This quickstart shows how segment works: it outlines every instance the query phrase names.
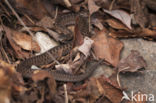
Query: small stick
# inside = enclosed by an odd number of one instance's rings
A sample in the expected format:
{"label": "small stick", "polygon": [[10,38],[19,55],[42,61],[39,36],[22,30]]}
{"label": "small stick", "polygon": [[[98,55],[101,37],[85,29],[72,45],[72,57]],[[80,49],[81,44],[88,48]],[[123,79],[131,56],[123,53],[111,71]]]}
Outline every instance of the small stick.
{"label": "small stick", "polygon": [[68,99],[67,88],[66,84],[62,85],[64,86],[65,98],[65,103],[68,103]]}
{"label": "small stick", "polygon": [[115,2],[115,0],[113,0],[110,5],[109,10],[111,11]]}

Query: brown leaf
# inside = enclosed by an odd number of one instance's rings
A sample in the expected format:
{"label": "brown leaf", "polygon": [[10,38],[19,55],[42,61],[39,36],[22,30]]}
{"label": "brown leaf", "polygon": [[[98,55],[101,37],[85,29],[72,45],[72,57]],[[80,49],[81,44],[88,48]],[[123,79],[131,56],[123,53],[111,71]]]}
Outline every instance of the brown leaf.
{"label": "brown leaf", "polygon": [[77,46],[81,45],[83,42],[83,36],[80,31],[79,23],[80,17],[77,17],[76,19],[76,23],[74,33],[74,47]]}
{"label": "brown leaf", "polygon": [[47,78],[48,78],[48,79],[47,83],[50,90],[50,94],[51,92],[53,96],[56,92],[56,83],[53,77],[49,72],[45,71],[40,71],[32,75],[32,80],[36,82],[43,81]]}
{"label": "brown leaf", "polygon": [[10,102],[11,98],[11,94],[16,94],[16,95],[24,92],[25,90],[26,89],[22,86],[23,84],[23,80],[21,76],[17,73],[13,65],[7,63],[1,60],[0,61],[0,79],[1,77],[0,82],[0,103],[6,103]]}
{"label": "brown leaf", "polygon": [[102,30],[104,28],[102,22],[101,24],[100,20],[95,18],[95,19],[92,20],[92,24],[96,26],[99,30]]}
{"label": "brown leaf", "polygon": [[130,14],[129,14],[126,12],[122,10],[115,10],[109,11],[105,9],[104,8],[104,12],[105,12],[109,14],[119,20],[124,24],[130,29],[132,28],[131,25],[131,18]]}
{"label": "brown leaf", "polygon": [[113,28],[118,29],[123,29],[129,31],[129,30],[125,25],[118,21],[114,19],[107,19],[106,21],[109,25],[110,26]]}
{"label": "brown leaf", "polygon": [[93,40],[94,40],[93,48],[95,55],[99,58],[104,59],[111,64],[116,67],[119,61],[120,52],[123,47],[123,43],[120,41],[113,38],[107,37],[106,30],[101,30],[103,31],[98,32],[96,36],[95,36]]}
{"label": "brown leaf", "polygon": [[18,45],[22,48],[26,50],[32,51],[31,50],[38,52],[40,51],[40,48],[38,44],[34,41],[33,41],[31,36],[21,32],[13,31],[12,29],[12,35],[11,33],[12,37],[13,41],[14,40],[17,45]]}
{"label": "brown leaf", "polygon": [[40,19],[44,17],[46,15],[48,15],[48,13],[44,6],[43,2],[39,0],[35,1],[37,0],[33,1],[29,0],[15,0],[14,2],[16,9],[22,13],[32,16],[38,19]]}
{"label": "brown leaf", "polygon": [[118,65],[118,72],[135,72],[142,68],[145,68],[147,65],[145,61],[142,56],[139,55],[141,54],[137,51],[136,50],[132,50],[130,55],[126,58],[121,60]]}
{"label": "brown leaf", "polygon": [[[120,103],[122,96],[122,91],[120,89],[116,88],[112,85],[106,81],[104,80],[106,80],[104,76],[104,78],[102,77],[100,77],[96,79],[95,78],[91,78],[88,84],[88,87],[87,87],[90,92],[93,96],[96,96],[96,98],[99,98],[99,96],[103,95],[109,99],[112,103]],[[92,89],[89,89],[90,88]]]}
{"label": "brown leaf", "polygon": [[88,6],[90,15],[99,10],[100,7],[96,5],[94,0],[88,0]]}
{"label": "brown leaf", "polygon": [[32,38],[26,34],[24,33],[18,32],[14,30],[7,27],[4,27],[4,29],[6,33],[6,35],[10,43],[10,44],[16,53],[18,58],[22,58],[29,57],[30,55],[28,52],[22,51],[21,47],[22,48],[28,50],[40,51],[40,48],[36,42],[32,41]]}

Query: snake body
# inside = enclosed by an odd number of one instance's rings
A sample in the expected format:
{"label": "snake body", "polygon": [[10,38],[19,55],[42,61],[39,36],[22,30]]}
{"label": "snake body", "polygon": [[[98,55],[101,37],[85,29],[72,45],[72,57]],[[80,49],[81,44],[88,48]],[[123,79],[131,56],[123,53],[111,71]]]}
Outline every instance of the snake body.
{"label": "snake body", "polygon": [[[69,54],[69,53],[72,48],[72,42],[70,42],[56,47],[55,47],[40,55],[32,57],[20,62],[21,63],[17,65],[17,71],[21,73],[24,77],[30,77],[32,74],[34,70],[32,69],[31,68],[32,65],[39,66],[45,65],[50,63],[53,62],[53,58],[49,55],[52,55],[55,59],[59,61],[60,57],[65,55]],[[67,74],[57,71],[50,70],[49,72],[53,75],[54,79],[58,81],[71,82],[76,82],[81,81],[85,79],[90,76],[98,64],[97,62],[95,65],[91,66],[91,68],[87,68],[89,69],[83,74],[79,75],[73,75]],[[75,24],[75,19],[77,16],[77,14],[67,14],[63,16],[61,16],[57,19],[56,20],[56,25],[57,29],[58,29],[62,32],[67,33],[65,34],[69,34],[71,33],[67,28],[66,26]],[[87,35],[89,34],[88,25],[87,20],[86,20],[82,17],[80,17],[78,25],[79,25],[79,28],[82,33],[82,34]]]}

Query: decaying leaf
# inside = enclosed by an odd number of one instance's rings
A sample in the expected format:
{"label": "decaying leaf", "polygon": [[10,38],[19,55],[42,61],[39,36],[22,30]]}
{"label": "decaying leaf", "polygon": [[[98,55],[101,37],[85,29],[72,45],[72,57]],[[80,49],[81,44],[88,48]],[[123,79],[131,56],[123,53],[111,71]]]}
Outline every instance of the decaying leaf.
{"label": "decaying leaf", "polygon": [[24,33],[19,32],[11,30],[12,34],[9,35],[11,35],[13,40],[14,40],[17,45],[26,50],[30,50],[29,51],[33,50],[37,52],[41,51],[40,50],[40,47],[39,46],[36,42],[32,40],[32,37]]}
{"label": "decaying leaf", "polygon": [[94,40],[93,48],[95,55],[99,58],[104,59],[111,64],[116,67],[118,63],[121,49],[123,48],[123,43],[120,41],[113,38],[107,37],[107,34],[105,30],[101,30],[103,31],[98,32],[96,36],[93,40]]}
{"label": "decaying leaf", "polygon": [[40,50],[39,46],[38,45],[35,41],[32,40],[32,37],[24,33],[16,31],[12,29],[5,27],[4,26],[5,30],[5,31],[9,40],[13,40],[13,43],[14,41],[17,45],[26,50],[33,50],[39,52]]}
{"label": "decaying leaf", "polygon": [[121,29],[129,31],[129,29],[124,25],[120,22],[114,19],[107,19],[106,21],[109,25],[110,26],[113,28],[117,29]]}
{"label": "decaying leaf", "polygon": [[21,50],[23,49],[28,50],[30,51],[33,50],[39,52],[40,50],[40,48],[36,42],[32,40],[32,37],[24,33],[16,31],[12,29],[5,27],[4,28],[4,29],[6,33],[7,38],[10,44],[14,50],[17,56],[17,58],[26,58],[27,56],[27,58],[31,55],[27,52]]}
{"label": "decaying leaf", "polygon": [[23,85],[23,80],[21,76],[17,73],[13,65],[7,63],[1,60],[0,61],[0,79],[1,77],[0,82],[0,103],[11,103],[11,97],[12,99],[11,94],[21,95],[20,94],[21,92],[21,94],[25,92],[25,88],[21,85]]}
{"label": "decaying leaf", "polygon": [[42,81],[43,81],[48,78],[47,82],[48,86],[49,90],[50,88],[50,92],[53,96],[56,92],[56,83],[52,75],[46,71],[40,71],[34,74],[33,75],[32,77],[33,81],[37,83],[37,82]]}
{"label": "decaying leaf", "polygon": [[100,7],[96,5],[94,0],[88,0],[88,7],[90,14],[90,15],[99,10]]}
{"label": "decaying leaf", "polygon": [[84,41],[83,40],[83,36],[80,30],[79,24],[80,18],[78,16],[76,19],[76,22],[74,30],[74,46],[78,46],[82,44]]}
{"label": "decaying leaf", "polygon": [[84,43],[77,49],[87,57],[89,56],[90,52],[90,50],[94,41],[87,37],[84,38]]}
{"label": "decaying leaf", "polygon": [[92,22],[92,24],[96,26],[99,30],[102,30],[104,28],[102,24],[99,19],[93,19]]}
{"label": "decaying leaf", "polygon": [[147,65],[145,61],[142,56],[139,55],[141,54],[137,51],[136,50],[132,50],[130,55],[126,58],[121,60],[118,65],[118,72],[135,72],[142,68],[145,68]]}
{"label": "decaying leaf", "polygon": [[125,11],[119,10],[115,10],[109,11],[105,9],[104,8],[104,12],[105,12],[118,19],[119,20],[124,24],[130,29],[132,29],[131,24],[131,16],[127,13]]}
{"label": "decaying leaf", "polygon": [[87,89],[90,93],[95,99],[99,98],[99,96],[103,95],[107,97],[112,103],[120,103],[122,96],[122,91],[120,89],[116,88],[112,85],[106,81],[105,82],[105,78],[101,77],[100,77],[96,79],[95,78],[91,78],[89,82],[88,83]]}
{"label": "decaying leaf", "polygon": [[52,39],[46,34],[41,32],[37,32],[35,35],[36,40],[39,45],[41,49],[40,53],[39,54],[43,53],[52,48],[56,46],[58,46],[57,42],[56,42]]}

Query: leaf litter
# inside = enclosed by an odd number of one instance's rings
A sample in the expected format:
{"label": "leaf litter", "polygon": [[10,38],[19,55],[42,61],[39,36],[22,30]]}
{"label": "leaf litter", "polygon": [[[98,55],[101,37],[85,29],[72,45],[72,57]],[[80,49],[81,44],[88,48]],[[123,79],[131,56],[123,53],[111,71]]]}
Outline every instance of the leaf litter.
{"label": "leaf litter", "polygon": [[[146,69],[147,65],[146,61],[137,50],[132,50],[127,58],[121,59],[120,55],[124,47],[124,44],[120,38],[134,38],[136,37],[145,39],[155,41],[156,37],[156,29],[154,17],[156,16],[154,7],[156,6],[152,0],[147,1],[143,0],[143,3],[133,0],[127,0],[127,2],[111,0],[100,1],[98,0],[75,0],[77,1],[69,0],[56,0],[52,1],[42,0],[35,1],[19,0],[3,0],[0,2],[1,26],[1,34],[3,34],[1,38],[0,55],[0,75],[1,79],[0,88],[0,102],[5,103],[22,103],[20,102],[29,103],[62,103],[66,102],[77,103],[77,102],[84,103],[120,103],[122,99],[124,88],[121,87],[119,78],[120,72],[138,72],[142,68]],[[78,16],[75,20],[76,24],[73,31],[74,36],[73,39],[73,47],[68,56],[61,56],[61,60],[57,63],[50,63],[42,67],[34,72],[31,78],[23,78],[21,74],[17,72],[14,66],[18,60],[19,61],[35,56],[36,53],[41,52],[46,52],[45,48],[52,49],[51,42],[55,46],[62,45],[62,39],[57,31],[55,27],[55,20],[60,14],[64,16],[65,12],[74,12],[81,15],[87,15],[87,20],[89,21],[89,25],[91,29],[91,37],[84,37],[79,26],[80,19]],[[53,76],[46,70],[49,69],[62,70],[69,74],[75,75],[85,73],[87,67],[92,66],[92,62],[98,61],[102,59],[103,60],[102,64],[107,65],[114,70],[114,74],[107,78],[103,75],[96,77],[91,77],[78,83],[67,83],[55,81]],[[36,42],[30,32],[43,34],[49,38],[44,40],[44,37],[40,37],[40,41]],[[23,22],[30,31],[27,30],[19,20],[16,14],[17,13]],[[14,7],[15,11],[9,10],[7,1]],[[58,54],[59,55],[63,54],[61,50]],[[44,45],[43,50],[40,45]],[[8,60],[12,64],[7,64]],[[124,103],[129,103],[132,101],[128,101]],[[3,56],[4,52],[7,56]],[[113,10],[108,10],[109,7]],[[57,42],[54,43],[52,39]],[[153,5],[149,5],[150,2]],[[8,57],[7,59],[3,57]],[[146,18],[150,17],[150,19]]]}

